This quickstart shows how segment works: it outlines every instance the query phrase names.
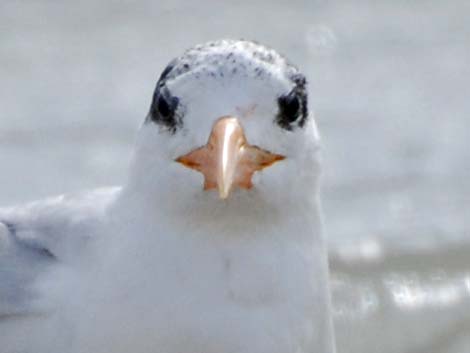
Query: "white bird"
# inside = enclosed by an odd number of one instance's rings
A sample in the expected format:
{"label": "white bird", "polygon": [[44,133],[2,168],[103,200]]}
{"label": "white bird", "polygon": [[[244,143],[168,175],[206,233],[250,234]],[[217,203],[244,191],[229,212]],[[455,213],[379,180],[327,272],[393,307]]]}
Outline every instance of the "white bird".
{"label": "white bird", "polygon": [[299,71],[277,52],[250,41],[221,40],[194,47],[169,64],[158,81],[149,113],[139,132],[128,179],[122,188],[101,189],[78,195],[64,196],[0,211],[0,349],[2,353],[102,353],[107,352],[162,353],[331,353],[335,351],[330,308],[327,256],[322,230],[319,197],[319,137],[313,116],[308,114],[306,79]]}

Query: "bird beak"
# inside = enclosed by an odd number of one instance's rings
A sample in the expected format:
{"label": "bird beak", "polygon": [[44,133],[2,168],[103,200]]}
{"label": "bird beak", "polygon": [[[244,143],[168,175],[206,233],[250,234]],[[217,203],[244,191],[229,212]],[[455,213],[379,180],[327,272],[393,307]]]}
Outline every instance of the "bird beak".
{"label": "bird beak", "polygon": [[242,127],[237,118],[228,116],[218,119],[214,124],[210,135],[207,144],[184,155],[177,158],[176,161],[187,167],[201,172],[204,176],[204,190],[214,189],[217,188],[221,199],[226,199],[230,194],[234,186],[246,189],[250,189],[253,185],[251,180],[254,173],[273,164],[278,161],[285,159],[282,155],[272,153],[255,146],[248,144]]}

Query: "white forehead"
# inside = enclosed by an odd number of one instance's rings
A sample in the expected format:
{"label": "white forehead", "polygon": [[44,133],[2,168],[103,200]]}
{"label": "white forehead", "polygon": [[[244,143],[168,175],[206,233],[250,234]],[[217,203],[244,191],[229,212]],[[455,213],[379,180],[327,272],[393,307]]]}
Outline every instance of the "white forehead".
{"label": "white forehead", "polygon": [[175,96],[194,113],[197,108],[204,110],[204,106],[210,106],[212,115],[220,114],[225,115],[234,114],[236,109],[244,111],[255,104],[259,112],[275,108],[276,99],[280,96],[288,93],[294,86],[293,77],[299,72],[288,61],[274,50],[250,41],[223,40],[199,45],[189,50],[170,64],[170,69],[164,79],[164,83],[171,93]]}

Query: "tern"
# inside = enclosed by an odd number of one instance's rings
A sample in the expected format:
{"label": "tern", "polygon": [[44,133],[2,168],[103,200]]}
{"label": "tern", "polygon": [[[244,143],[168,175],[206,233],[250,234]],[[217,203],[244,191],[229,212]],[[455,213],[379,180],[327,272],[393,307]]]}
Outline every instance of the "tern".
{"label": "tern", "polygon": [[320,138],[308,101],[307,79],[297,68],[274,50],[252,41],[240,40],[219,40],[195,46],[169,63],[158,80],[148,114],[139,130],[128,176],[122,187],[113,187],[57,197],[0,210],[0,345],[2,353],[102,353],[107,352],[164,353],[334,353],[335,349],[329,290],[327,252],[323,233],[319,190],[320,164]]}

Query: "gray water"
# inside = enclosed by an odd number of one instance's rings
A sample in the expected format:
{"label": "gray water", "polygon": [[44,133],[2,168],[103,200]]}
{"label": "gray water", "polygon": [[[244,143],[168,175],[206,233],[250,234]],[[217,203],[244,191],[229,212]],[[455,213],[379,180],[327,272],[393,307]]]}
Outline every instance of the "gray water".
{"label": "gray water", "polygon": [[329,243],[335,320],[339,352],[465,353],[470,351],[470,141],[470,3],[466,1],[417,0],[315,1],[141,1],[74,2],[1,0],[0,13],[0,207],[60,193],[122,183],[124,179],[137,128],[147,112],[156,79],[167,62],[195,43],[225,37],[256,39],[279,50],[297,63],[310,80],[310,97],[322,135],[324,147],[323,196]]}

